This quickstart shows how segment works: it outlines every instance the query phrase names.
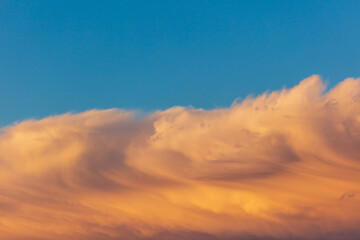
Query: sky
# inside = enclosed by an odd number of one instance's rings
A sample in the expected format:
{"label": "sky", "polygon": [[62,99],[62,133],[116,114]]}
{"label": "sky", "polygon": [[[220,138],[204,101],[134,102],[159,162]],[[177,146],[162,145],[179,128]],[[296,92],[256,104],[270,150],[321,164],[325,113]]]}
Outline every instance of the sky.
{"label": "sky", "polygon": [[358,68],[360,64],[360,3],[355,1],[9,1],[1,0],[0,5],[0,237],[9,240],[185,240],[360,240],[360,80]]}
{"label": "sky", "polygon": [[294,86],[301,80],[314,74],[320,74],[331,87],[345,78],[359,76],[360,29],[360,3],[356,1],[147,1],[19,1],[1,0],[0,8],[0,127],[31,118],[38,119],[49,115],[108,108],[137,109],[147,112],[169,108],[176,105],[209,109],[228,106],[237,98],[245,99],[247,95],[257,95],[265,91]]}

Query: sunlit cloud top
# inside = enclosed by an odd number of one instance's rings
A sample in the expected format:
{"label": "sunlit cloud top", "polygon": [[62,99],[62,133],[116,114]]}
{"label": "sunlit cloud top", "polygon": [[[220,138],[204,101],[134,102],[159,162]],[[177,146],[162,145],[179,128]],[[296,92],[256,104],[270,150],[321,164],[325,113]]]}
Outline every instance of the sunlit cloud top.
{"label": "sunlit cloud top", "polygon": [[6,239],[171,239],[360,239],[360,80],[349,78],[328,91],[319,76],[311,76],[293,88],[270,92],[233,103],[231,107],[208,110],[177,106],[163,111],[157,111],[140,119],[137,113],[117,109],[93,110],[77,114],[65,114],[37,120],[28,120],[3,128],[0,137],[0,235]]}

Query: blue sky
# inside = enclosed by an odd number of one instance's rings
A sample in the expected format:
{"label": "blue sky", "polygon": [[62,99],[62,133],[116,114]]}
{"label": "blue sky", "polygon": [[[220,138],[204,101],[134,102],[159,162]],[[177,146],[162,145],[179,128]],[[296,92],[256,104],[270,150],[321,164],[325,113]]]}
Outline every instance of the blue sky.
{"label": "blue sky", "polygon": [[360,55],[360,1],[143,1],[24,1],[2,0],[0,4],[0,127],[29,118],[38,118],[70,111],[77,112],[95,108],[108,108],[141,109],[145,111],[168,108],[177,105],[211,108],[230,105],[235,98],[295,85],[302,79],[314,74],[320,74],[332,86],[347,77],[359,77]]}

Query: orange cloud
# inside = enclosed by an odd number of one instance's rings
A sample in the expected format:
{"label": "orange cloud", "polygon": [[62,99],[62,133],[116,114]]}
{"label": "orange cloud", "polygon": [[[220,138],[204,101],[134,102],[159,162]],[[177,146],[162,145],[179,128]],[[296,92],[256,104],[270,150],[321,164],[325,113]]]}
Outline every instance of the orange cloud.
{"label": "orange cloud", "polygon": [[227,108],[208,110],[178,107],[156,112],[142,119],[136,118],[137,113],[118,110],[93,110],[78,114],[66,114],[38,120],[29,120],[2,129],[0,137],[0,234],[2,239],[165,239],[360,239],[360,79],[346,79],[328,92],[318,76],[312,76],[293,88],[264,94],[254,98],[248,98]]}

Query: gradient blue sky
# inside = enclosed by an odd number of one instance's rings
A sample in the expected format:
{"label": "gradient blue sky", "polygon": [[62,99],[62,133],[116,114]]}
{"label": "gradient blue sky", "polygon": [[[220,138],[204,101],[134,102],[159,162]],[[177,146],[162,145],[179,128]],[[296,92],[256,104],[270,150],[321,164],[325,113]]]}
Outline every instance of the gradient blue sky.
{"label": "gradient blue sky", "polygon": [[311,74],[320,74],[331,86],[347,77],[359,77],[360,55],[360,1],[143,1],[30,1],[0,0],[0,127],[27,118],[36,118],[72,111],[76,112],[94,108],[110,108],[141,109],[147,111],[166,108],[177,105],[211,108],[230,105],[235,98],[294,85]]}

